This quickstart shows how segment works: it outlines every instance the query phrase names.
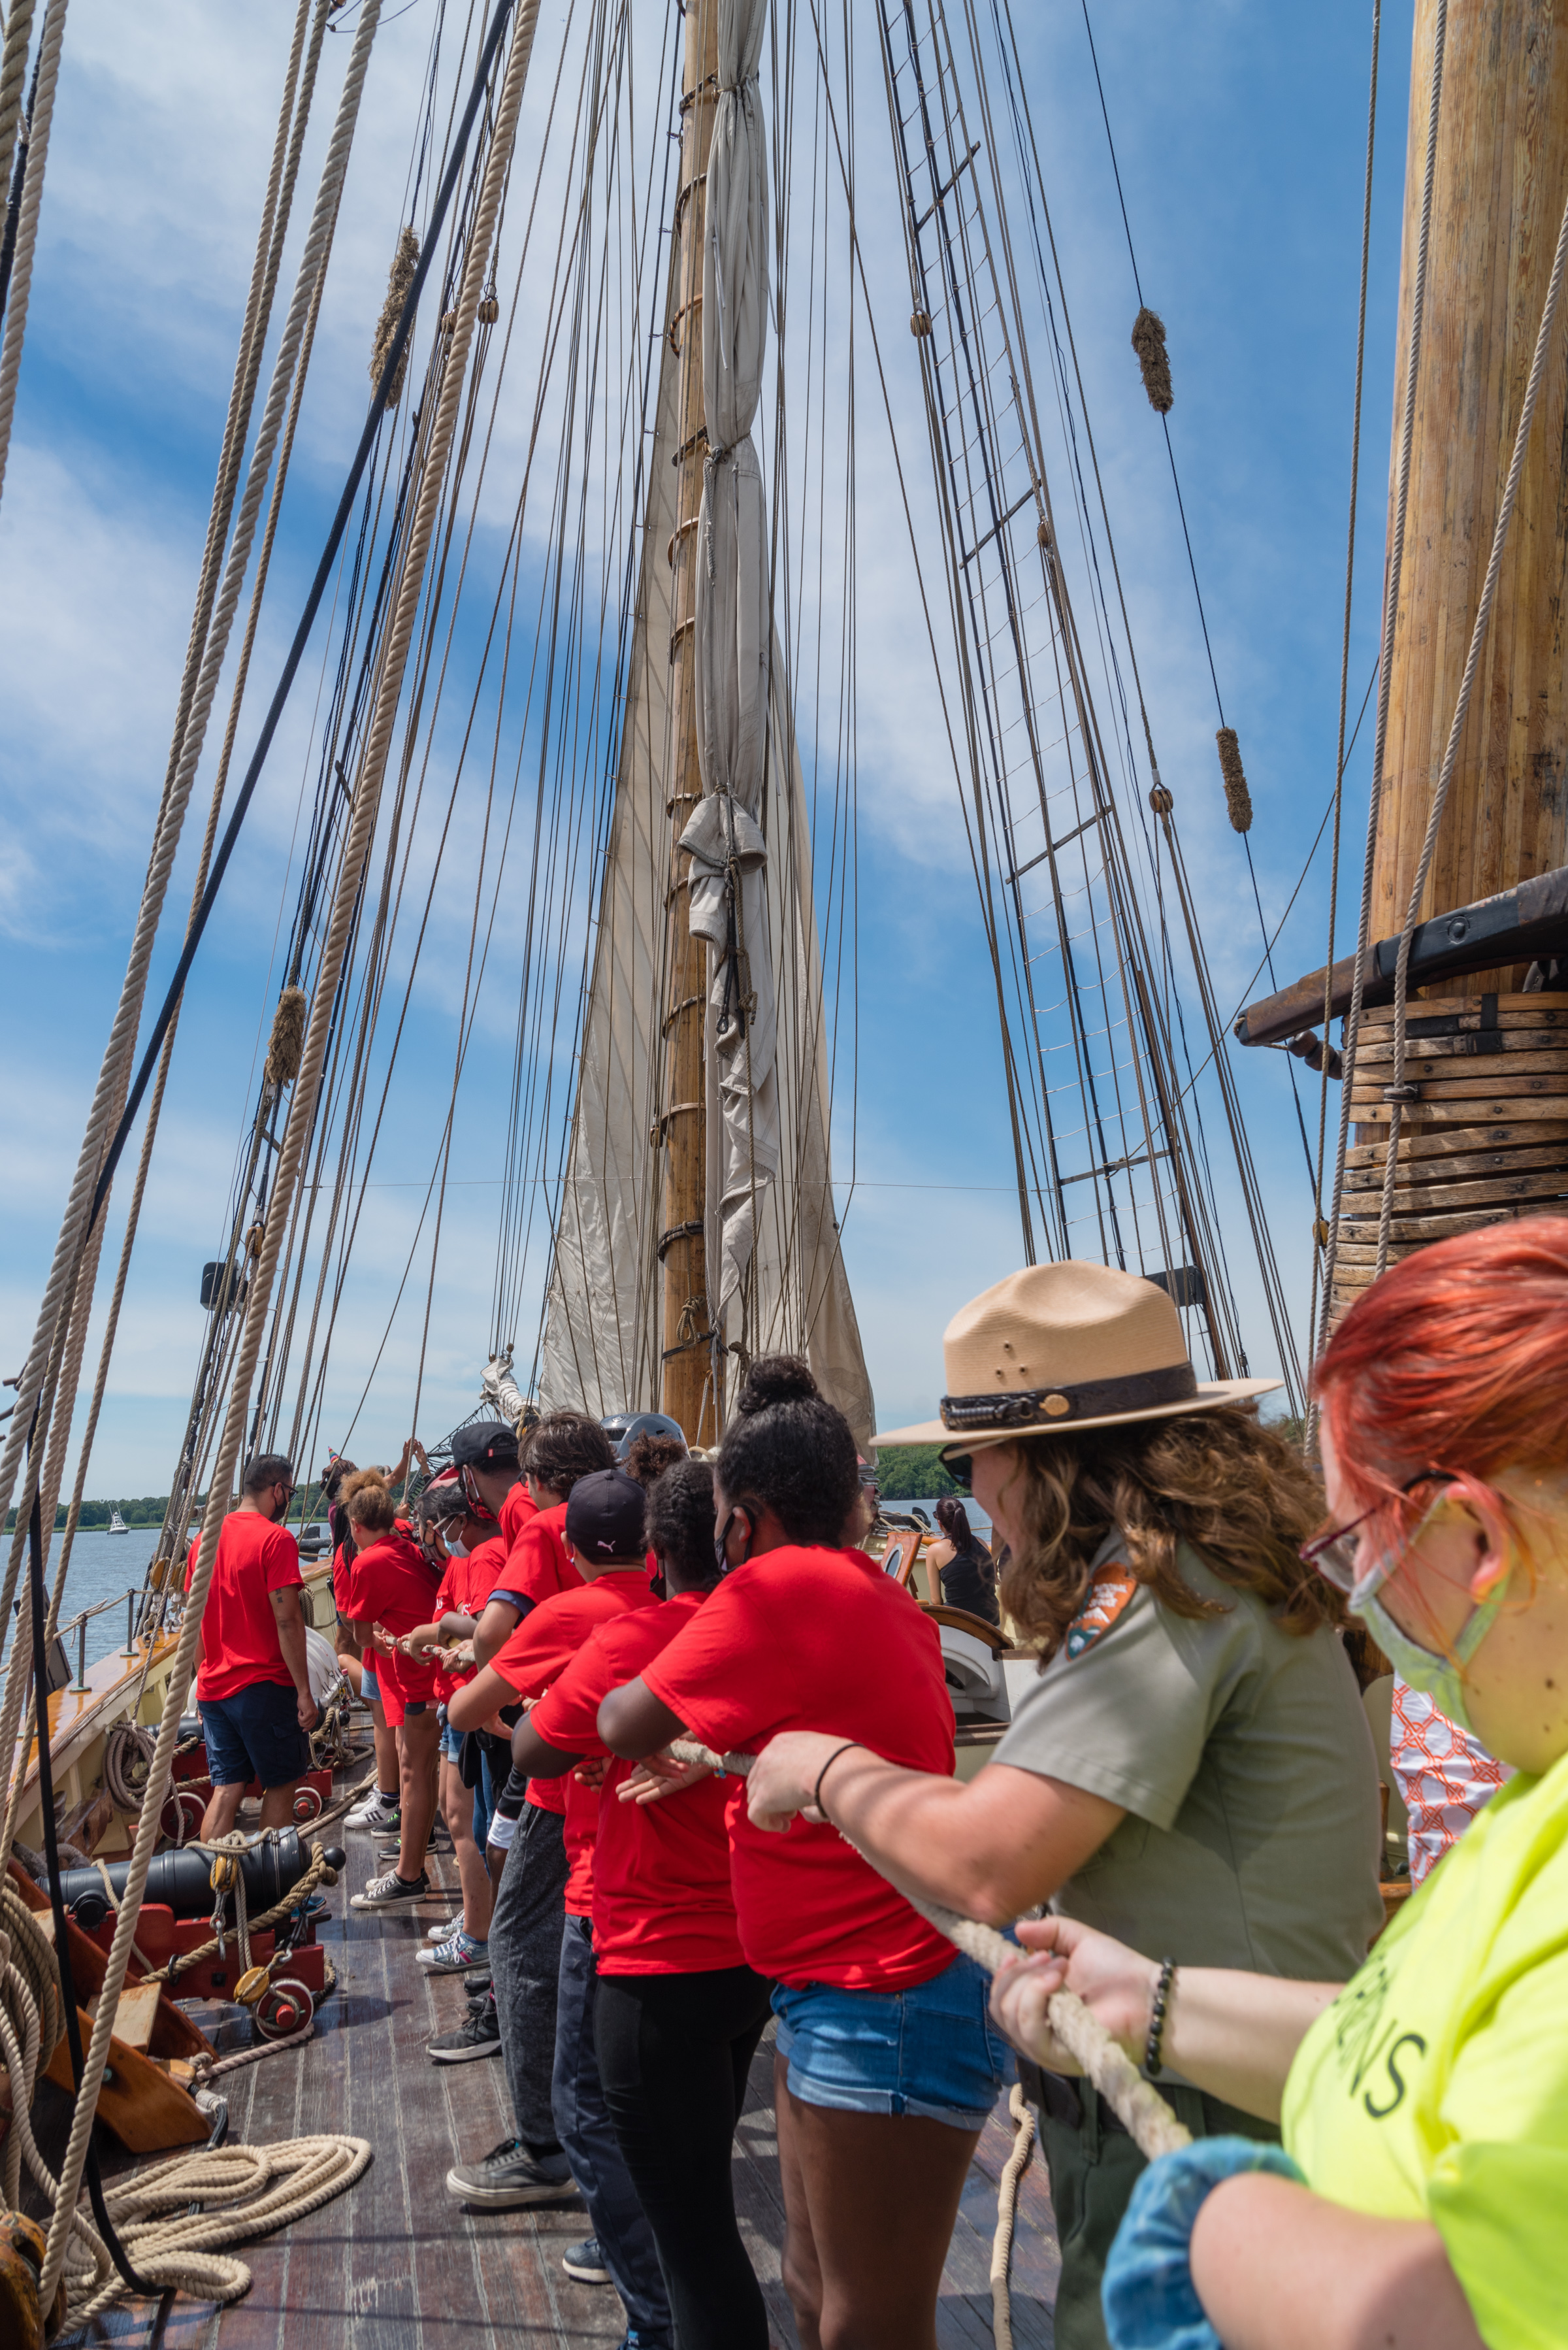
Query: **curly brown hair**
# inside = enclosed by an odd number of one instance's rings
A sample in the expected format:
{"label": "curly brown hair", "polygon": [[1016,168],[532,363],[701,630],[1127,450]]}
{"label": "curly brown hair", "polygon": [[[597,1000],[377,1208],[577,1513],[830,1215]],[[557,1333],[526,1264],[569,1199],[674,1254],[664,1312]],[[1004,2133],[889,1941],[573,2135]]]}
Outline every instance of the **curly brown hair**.
{"label": "curly brown hair", "polygon": [[1113,1529],[1123,1534],[1130,1572],[1175,1614],[1195,1619],[1223,1612],[1223,1603],[1201,1598],[1185,1582],[1177,1565],[1178,1544],[1186,1541],[1221,1581],[1264,1599],[1283,1628],[1298,1636],[1345,1620],[1341,1596],[1299,1557],[1299,1548],[1322,1521],[1323,1496],[1314,1478],[1288,1438],[1262,1425],[1250,1407],[1222,1406],[1210,1410],[1015,1444],[1012,1447],[1024,1487],[1009,1510],[1024,1529],[1001,1580],[1001,1602],[1023,1639],[1050,1659],[1085,1602],[1094,1556]]}
{"label": "curly brown hair", "polygon": [[610,1441],[599,1423],[585,1414],[566,1408],[545,1414],[523,1440],[522,1455],[524,1471],[565,1500],[581,1477],[617,1466]]}

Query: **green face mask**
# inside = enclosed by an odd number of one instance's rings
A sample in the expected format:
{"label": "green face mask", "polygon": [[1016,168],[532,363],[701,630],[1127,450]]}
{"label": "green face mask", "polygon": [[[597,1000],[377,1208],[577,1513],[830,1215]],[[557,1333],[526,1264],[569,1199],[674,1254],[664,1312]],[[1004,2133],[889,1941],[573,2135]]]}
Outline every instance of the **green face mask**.
{"label": "green face mask", "polygon": [[1477,1737],[1466,1703],[1463,1668],[1470,1662],[1497,1619],[1510,1578],[1505,1574],[1492,1591],[1474,1607],[1456,1642],[1452,1659],[1418,1645],[1399,1627],[1375,1595],[1366,1598],[1357,1611],[1398,1676],[1412,1688],[1430,1696],[1438,1711],[1469,1737]]}

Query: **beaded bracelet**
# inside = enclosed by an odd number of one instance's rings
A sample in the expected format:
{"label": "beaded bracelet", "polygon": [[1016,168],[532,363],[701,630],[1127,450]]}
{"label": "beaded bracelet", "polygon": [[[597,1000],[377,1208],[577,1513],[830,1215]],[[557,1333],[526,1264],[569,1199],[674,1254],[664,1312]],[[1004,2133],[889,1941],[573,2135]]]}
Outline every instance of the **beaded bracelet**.
{"label": "beaded bracelet", "polygon": [[838,1745],[826,1760],[818,1774],[812,1799],[812,1807],[819,1812],[823,1811],[822,1799],[822,1788],[825,1778],[833,1762],[845,1752],[860,1745],[862,1742],[848,1740]]}
{"label": "beaded bracelet", "polygon": [[1145,2071],[1150,2078],[1158,2076],[1162,2070],[1161,2045],[1168,2000],[1177,1970],[1177,1962],[1168,1957],[1162,1961],[1151,2007],[1150,2019],[1145,2052]]}

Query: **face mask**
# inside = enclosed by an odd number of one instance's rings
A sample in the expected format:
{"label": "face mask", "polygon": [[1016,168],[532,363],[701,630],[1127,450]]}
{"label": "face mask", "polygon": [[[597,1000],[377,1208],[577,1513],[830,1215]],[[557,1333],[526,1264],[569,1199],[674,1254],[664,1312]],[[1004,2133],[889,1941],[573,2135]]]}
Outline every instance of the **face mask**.
{"label": "face mask", "polygon": [[1477,1736],[1466,1703],[1463,1668],[1470,1662],[1497,1618],[1510,1577],[1504,1575],[1493,1591],[1475,1607],[1458,1637],[1452,1659],[1418,1645],[1399,1627],[1376,1596],[1368,1596],[1357,1611],[1398,1676],[1412,1688],[1429,1696],[1439,1712],[1469,1738]]}
{"label": "face mask", "polygon": [[454,1537],[447,1537],[444,1542],[449,1556],[464,1557],[469,1555],[465,1544]]}

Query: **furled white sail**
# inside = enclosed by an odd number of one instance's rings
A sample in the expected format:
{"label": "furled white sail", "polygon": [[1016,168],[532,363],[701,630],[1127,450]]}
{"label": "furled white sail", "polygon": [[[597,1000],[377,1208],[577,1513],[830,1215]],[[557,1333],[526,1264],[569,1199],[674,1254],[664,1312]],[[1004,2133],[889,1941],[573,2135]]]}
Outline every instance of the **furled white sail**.
{"label": "furled white sail", "polygon": [[[621,747],[566,1170],[558,1208],[537,1390],[542,1406],[573,1405],[595,1413],[659,1407],[664,1336],[661,1264],[662,1155],[655,1141],[669,997],[666,889],[670,868],[671,540],[675,519],[679,361],[664,343],[646,492],[647,512]],[[745,1253],[726,1303],[722,1334],[732,1348],[802,1352],[864,1443],[874,1424],[872,1399],[834,1215],[829,1146],[830,1072],[806,805],[782,656],[764,613],[758,624],[764,650],[749,802],[735,806],[735,840],[742,873],[742,920],[758,1009],[750,1033],[753,1069],[761,1055],[765,1003],[770,1068],[767,1149],[774,1179],[758,1186],[754,1228],[747,1158]],[[731,1129],[715,1107],[722,975],[708,1007],[707,1254],[711,1298],[725,1243],[724,1192],[734,1160]],[[695,821],[722,819],[728,848],[728,814],[705,799]],[[731,1392],[740,1368],[730,1356]]]}

